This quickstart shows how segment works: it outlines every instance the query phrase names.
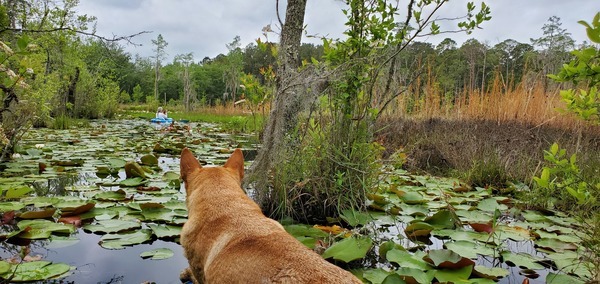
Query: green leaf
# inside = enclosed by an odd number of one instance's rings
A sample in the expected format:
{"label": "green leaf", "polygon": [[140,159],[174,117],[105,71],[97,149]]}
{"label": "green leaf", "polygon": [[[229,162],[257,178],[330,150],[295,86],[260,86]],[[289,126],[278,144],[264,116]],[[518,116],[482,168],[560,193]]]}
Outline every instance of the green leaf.
{"label": "green leaf", "polygon": [[503,268],[497,267],[487,267],[479,265],[478,265],[474,267],[475,271],[475,275],[476,274],[481,277],[488,279],[497,280],[501,278],[505,277],[509,275],[509,270]]}
{"label": "green leaf", "polygon": [[396,274],[400,275],[403,279],[409,283],[432,283],[435,274],[435,270],[430,270],[425,272],[419,269],[404,267],[400,267],[396,272]]}
{"label": "green leaf", "polygon": [[429,217],[425,218],[424,222],[429,224],[433,226],[434,228],[439,229],[454,229],[456,226],[457,222],[461,222],[455,217],[455,214],[454,214],[448,210],[440,210],[433,215]]}
{"label": "green leaf", "polygon": [[158,248],[160,249],[156,249],[149,251],[143,252],[139,255],[144,259],[151,258],[149,259],[156,260],[167,259],[173,256],[174,254],[172,250],[168,248]]}
{"label": "green leaf", "polygon": [[19,51],[23,51],[27,50],[27,46],[28,46],[30,40],[29,39],[27,36],[22,36],[17,39],[17,46],[19,50]]}
{"label": "green leaf", "polygon": [[11,268],[11,264],[5,261],[0,261],[0,275],[7,273]]}
{"label": "green leaf", "polygon": [[503,204],[498,204],[498,202],[493,198],[486,198],[488,199],[481,200],[478,205],[477,207],[478,209],[483,211],[492,212],[498,209],[502,211],[507,209],[507,206]]}
{"label": "green leaf", "polygon": [[388,251],[385,258],[389,260],[388,261],[396,263],[402,266],[402,267],[411,268],[422,270],[430,270],[434,268],[427,262],[422,259],[423,255],[423,252],[418,252],[414,255],[409,252],[404,250],[393,249]]}
{"label": "green leaf", "polygon": [[370,214],[357,211],[353,210],[345,210],[341,213],[340,217],[346,221],[350,226],[355,227],[358,225],[365,225],[373,220],[373,218]]}
{"label": "green leaf", "polygon": [[110,249],[124,249],[125,246],[129,246],[143,243],[150,240],[152,235],[151,231],[147,229],[144,229],[133,232],[117,234],[109,234],[102,236],[102,237],[99,243],[103,248]]}
{"label": "green leaf", "polygon": [[165,172],[162,177],[162,180],[168,181],[175,180],[179,180],[180,176],[180,175],[174,172],[170,171],[169,172]]}
{"label": "green leaf", "polygon": [[430,250],[427,255],[424,259],[435,266],[441,268],[449,268],[454,269],[461,268],[467,266],[474,266],[474,262],[472,260],[463,257],[453,251],[445,249],[441,249],[437,250]]}
{"label": "green leaf", "polygon": [[122,180],[119,184],[120,186],[129,187],[136,187],[144,184],[145,182],[143,177],[135,177],[133,178],[128,178],[124,180]]}
{"label": "green leaf", "polygon": [[142,165],[155,166],[159,165],[158,164],[158,160],[155,156],[151,154],[147,154],[147,155],[142,156],[140,160]]}
{"label": "green leaf", "polygon": [[84,231],[85,230],[91,231],[95,233],[114,233],[131,230],[142,228],[139,222],[122,220],[101,220],[94,224],[90,224],[83,226]]}
{"label": "green leaf", "polygon": [[157,224],[148,224],[148,226],[152,231],[157,238],[175,238],[179,237],[181,232],[182,228],[181,226],[177,226]]}
{"label": "green leaf", "polygon": [[387,277],[390,275],[390,272],[380,268],[376,268],[378,269],[370,269],[366,270],[362,273],[362,277],[367,280],[371,283],[382,283],[385,279]]}
{"label": "green leaf", "polygon": [[553,143],[551,146],[550,151],[553,155],[557,155],[557,154],[559,150],[559,145],[557,143]]}
{"label": "green leaf", "polygon": [[18,265],[13,266],[14,270],[14,276],[11,280],[11,282],[25,282],[40,281],[47,280],[51,278],[58,278],[65,275],[70,271],[72,267],[66,264],[62,263],[54,263],[47,261],[36,261],[32,262],[25,262]]}
{"label": "green leaf", "polygon": [[125,166],[126,162],[124,159],[120,158],[112,158],[108,160],[108,161],[111,167],[114,168],[119,169],[117,168],[122,168]]}
{"label": "green leaf", "polygon": [[347,263],[353,260],[364,258],[371,247],[373,242],[371,238],[365,237],[350,237],[335,243],[331,246],[323,253],[322,257],[326,259],[332,257],[337,260],[343,261]]}
{"label": "green leaf", "polygon": [[445,247],[460,255],[460,256],[472,259],[477,259],[478,255],[493,256],[495,252],[493,248],[487,247],[484,245],[469,241],[461,240],[463,241],[458,241],[445,243]]}
{"label": "green leaf", "polygon": [[7,190],[6,191],[5,198],[10,199],[15,198],[19,198],[24,196],[33,191],[34,190],[27,186],[19,186],[21,187],[10,188]]}
{"label": "green leaf", "polygon": [[469,265],[471,266],[466,266],[459,269],[448,269],[436,270],[435,274],[435,278],[441,283],[457,283],[468,282],[468,279],[471,274],[473,270],[473,265]]}
{"label": "green leaf", "polygon": [[284,226],[285,230],[290,234],[295,237],[301,237],[299,236],[308,237],[315,237],[320,238],[327,237],[329,234],[319,229],[306,225],[295,224],[293,225],[288,225]]}
{"label": "green leaf", "polygon": [[102,201],[122,201],[127,200],[127,195],[125,191],[121,189],[120,189],[116,191],[107,191],[101,192],[93,196],[94,199]]}
{"label": "green leaf", "polygon": [[578,248],[578,246],[572,243],[564,242],[557,239],[553,239],[541,238],[543,239],[536,240],[535,243],[536,246],[556,252],[561,252],[567,250],[576,251]]}
{"label": "green leaf", "polygon": [[4,213],[10,211],[16,211],[21,209],[25,207],[25,205],[19,202],[0,202],[0,213]]}
{"label": "green leaf", "polygon": [[17,223],[17,225],[22,231],[18,236],[19,238],[30,239],[44,239],[49,238],[52,233],[61,234],[65,234],[67,235],[76,232],[74,226],[69,224],[57,223],[47,220],[39,219],[34,220],[23,220]]}
{"label": "green leaf", "polygon": [[524,269],[533,269],[535,270],[544,268],[545,267],[537,262],[540,259],[537,259],[528,254],[524,253],[513,253],[509,251],[505,251],[501,253],[502,260],[511,266],[517,266]]}
{"label": "green leaf", "polygon": [[574,284],[581,284],[585,283],[585,282],[575,277],[569,275],[563,274],[558,274],[553,272],[549,272],[547,275],[545,280],[547,284],[561,284],[565,283]]}
{"label": "green leaf", "polygon": [[406,227],[404,231],[407,237],[412,238],[429,235],[434,228],[434,227],[426,223],[418,221],[411,224]]}
{"label": "green leaf", "polygon": [[384,284],[404,284],[408,282],[404,281],[400,275],[394,273],[387,276],[381,283]]}

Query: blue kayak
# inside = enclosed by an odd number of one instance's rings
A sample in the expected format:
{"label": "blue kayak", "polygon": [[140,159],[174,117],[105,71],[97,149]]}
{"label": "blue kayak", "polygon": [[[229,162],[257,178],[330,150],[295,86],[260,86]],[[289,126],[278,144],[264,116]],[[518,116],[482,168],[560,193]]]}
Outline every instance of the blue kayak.
{"label": "blue kayak", "polygon": [[167,119],[159,118],[152,118],[150,121],[153,123],[172,123],[173,121],[173,119],[171,118],[165,118]]}

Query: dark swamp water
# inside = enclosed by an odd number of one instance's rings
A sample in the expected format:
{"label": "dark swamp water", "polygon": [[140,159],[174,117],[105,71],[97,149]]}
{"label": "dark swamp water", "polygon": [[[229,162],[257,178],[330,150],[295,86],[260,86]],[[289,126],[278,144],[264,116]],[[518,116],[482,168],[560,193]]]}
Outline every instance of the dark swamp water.
{"label": "dark swamp water", "polygon": [[[62,234],[30,240],[28,255],[33,258],[71,265],[68,276],[44,283],[180,283],[178,275],[188,264],[177,241],[177,232],[163,235],[156,231],[149,237],[117,248],[100,245],[110,228],[91,229],[85,226],[108,219],[138,222],[140,226],[137,231],[152,231],[154,226],[182,225],[187,215],[183,210],[184,190],[178,181],[179,165],[179,152],[184,145],[191,148],[201,162],[210,165],[221,165],[234,147],[244,148],[247,162],[253,159],[255,138],[250,135],[232,135],[221,131],[217,125],[197,123],[181,124],[191,126],[191,132],[181,128],[167,133],[160,127],[143,120],[125,120],[121,121],[93,121],[90,127],[66,130],[32,129],[24,139],[18,155],[11,163],[0,165],[0,187],[5,202],[8,195],[15,196],[22,194],[20,201],[25,206],[16,211],[38,210],[49,205],[60,208],[63,203],[80,205],[92,199],[96,206],[66,240],[59,239]],[[477,266],[498,269],[501,276],[494,280],[467,275],[460,283],[523,283],[525,278],[531,283],[546,283],[548,274],[567,272],[577,275],[586,275],[578,261],[581,249],[572,219],[562,216],[544,216],[536,212],[516,212],[508,206],[512,201],[507,198],[494,196],[484,188],[465,192],[453,192],[458,183],[454,180],[423,176],[413,176],[401,170],[389,170],[375,199],[370,201],[371,208],[377,208],[365,222],[357,221],[357,228],[353,232],[375,240],[376,245],[388,240],[416,253],[445,249],[453,245],[452,250],[462,255],[471,255]],[[464,224],[486,223],[497,209],[501,212],[494,236],[490,239],[487,234],[475,232],[466,224],[464,228],[445,230],[438,223],[426,240],[410,240],[406,237],[409,224],[420,223],[435,212],[441,211],[450,203]],[[388,252],[388,260],[382,260],[377,253],[371,253],[365,258],[353,261],[350,267],[365,267],[363,278],[373,283],[381,283],[387,274],[418,260],[405,258],[393,259]],[[160,188],[158,192],[140,191],[130,184],[122,184],[126,179],[123,163],[134,161],[142,164],[148,154],[157,157],[156,164],[150,163],[147,175],[141,186]],[[10,238],[0,243],[0,259],[18,259],[24,240]],[[170,249],[172,256],[161,260],[143,259],[141,253],[163,248]],[[142,204],[160,204],[169,210],[148,213]],[[431,267],[425,268],[420,264],[406,267],[416,273],[423,269],[432,275],[437,272]],[[5,236],[17,227],[14,223],[2,224],[0,234]],[[313,241],[310,235],[294,234],[298,239]],[[7,213],[6,203],[0,202],[0,209]],[[395,210],[401,212],[390,215],[381,213]],[[569,282],[578,283],[578,278],[566,278]],[[445,199],[439,198],[441,191],[447,192]],[[103,192],[120,193],[106,197]]]}

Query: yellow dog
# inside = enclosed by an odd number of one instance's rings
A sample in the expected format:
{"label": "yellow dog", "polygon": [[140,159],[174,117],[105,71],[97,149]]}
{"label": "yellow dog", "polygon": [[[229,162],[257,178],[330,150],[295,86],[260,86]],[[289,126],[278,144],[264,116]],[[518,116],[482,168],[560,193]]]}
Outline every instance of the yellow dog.
{"label": "yellow dog", "polygon": [[241,150],[236,149],[223,167],[202,167],[189,149],[184,148],[181,155],[181,177],[185,183],[188,220],[183,227],[180,239],[190,266],[182,272],[181,280],[190,280],[195,283],[363,283],[349,272],[330,263],[289,235],[279,223],[269,218],[265,217],[258,205],[247,196],[240,186],[244,173],[243,156]]}

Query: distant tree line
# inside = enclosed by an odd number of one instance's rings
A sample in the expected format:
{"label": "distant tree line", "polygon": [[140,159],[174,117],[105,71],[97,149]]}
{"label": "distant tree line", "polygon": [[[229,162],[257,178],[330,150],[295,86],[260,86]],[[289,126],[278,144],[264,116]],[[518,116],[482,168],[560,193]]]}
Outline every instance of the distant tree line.
{"label": "distant tree line", "polygon": [[[423,42],[413,42],[399,57],[395,65],[398,80],[406,80],[403,85],[411,85],[410,90],[418,90],[425,84],[434,84],[450,99],[467,92],[488,90],[495,84],[500,84],[503,89],[510,90],[522,83],[531,84],[542,83],[547,89],[553,83],[546,78],[546,74],[555,73],[562,64],[572,58],[570,53],[576,46],[569,32],[562,28],[559,17],[551,17],[543,27],[543,36],[525,44],[510,38],[494,45],[472,38],[459,45],[449,37],[436,45]],[[243,48],[239,47],[239,37],[228,45],[229,54],[220,54],[213,58],[205,57],[188,65],[191,83],[196,101],[208,105],[214,105],[239,98],[230,96],[239,92],[240,78],[250,76],[262,84],[266,84],[265,70],[269,68],[276,69],[277,62],[271,49],[252,43]],[[121,102],[146,102],[146,97],[153,93],[153,76],[154,68],[150,59],[137,56],[132,60],[121,60],[115,71],[123,75],[118,81],[121,90],[130,96],[121,98]],[[181,101],[184,96],[182,76],[184,67],[182,63],[176,60],[161,67],[162,77],[158,84],[159,102]],[[324,46],[307,43],[303,43],[300,48],[299,61],[322,60]],[[131,58],[120,46],[109,46],[110,52],[121,59]],[[419,80],[412,80],[414,71],[420,73]],[[265,45],[277,45],[272,42]]]}

